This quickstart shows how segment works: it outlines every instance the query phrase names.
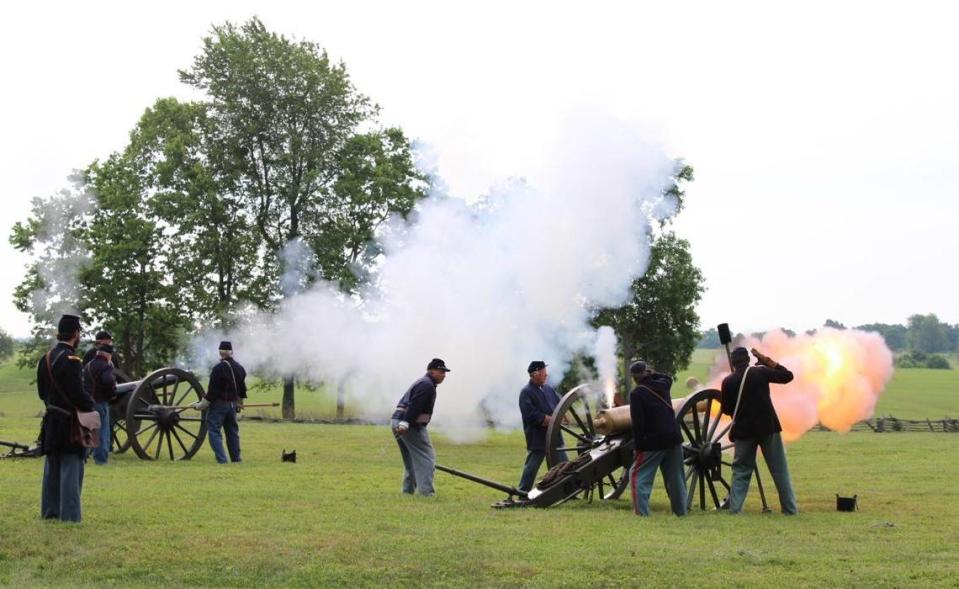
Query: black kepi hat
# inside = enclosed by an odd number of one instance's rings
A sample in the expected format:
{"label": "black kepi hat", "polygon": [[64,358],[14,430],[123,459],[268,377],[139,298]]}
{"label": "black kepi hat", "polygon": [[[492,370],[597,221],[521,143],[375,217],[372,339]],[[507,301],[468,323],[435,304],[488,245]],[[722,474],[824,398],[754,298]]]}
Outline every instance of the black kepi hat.
{"label": "black kepi hat", "polygon": [[80,319],[79,317],[74,315],[65,314],[59,319],[58,326],[58,333],[60,334],[69,335],[81,330]]}
{"label": "black kepi hat", "polygon": [[112,334],[108,331],[102,330],[98,332],[95,337],[95,340],[99,341],[100,340],[113,340]]}
{"label": "black kepi hat", "polygon": [[218,350],[232,351],[232,343],[229,341],[225,341],[225,340],[220,342]]}
{"label": "black kepi hat", "polygon": [[641,375],[646,373],[648,368],[646,362],[642,360],[639,360],[634,362],[630,365],[629,370],[630,374],[635,375]]}
{"label": "black kepi hat", "polygon": [[534,360],[536,361],[531,361],[528,367],[527,372],[531,374],[531,373],[536,372],[543,369],[547,367],[547,365],[544,361],[538,360]]}
{"label": "black kepi hat", "polygon": [[744,347],[735,347],[730,354],[730,359],[733,364],[737,364],[748,363],[749,359],[749,354],[748,350]]}
{"label": "black kepi hat", "polygon": [[450,372],[450,369],[446,367],[445,362],[441,359],[437,358],[433,358],[429,363],[426,370],[440,370],[446,372]]}

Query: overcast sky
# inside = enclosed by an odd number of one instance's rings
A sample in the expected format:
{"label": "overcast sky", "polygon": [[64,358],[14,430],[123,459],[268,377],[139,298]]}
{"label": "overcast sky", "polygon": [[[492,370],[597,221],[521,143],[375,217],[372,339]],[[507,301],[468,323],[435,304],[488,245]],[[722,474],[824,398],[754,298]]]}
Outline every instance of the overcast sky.
{"label": "overcast sky", "polygon": [[394,2],[273,2],[176,2],[18,3],[5,8],[0,48],[3,78],[0,162],[2,257],[0,264],[0,327],[15,335],[27,335],[30,323],[10,302],[27,260],[6,242],[13,222],[27,219],[32,196],[46,196],[66,186],[68,173],[123,147],[141,112],[160,96],[192,97],[177,80],[176,69],[189,66],[211,24],[259,16],[272,31],[317,42],[346,64],[357,87],[381,105],[383,123],[398,125],[436,150],[440,172],[455,195],[470,199],[511,175],[536,179],[560,120],[573,110],[598,110],[642,126],[674,156],[686,158],[697,171],[676,230],[691,241],[695,263],[705,272],[707,289],[699,310],[704,328],[727,320],[736,331],[817,327],[828,317],[850,325],[870,322],[904,322],[910,313],[930,313],[959,324],[956,218],[959,211],[959,97],[957,12],[952,3],[802,3],[668,2],[646,3]]}

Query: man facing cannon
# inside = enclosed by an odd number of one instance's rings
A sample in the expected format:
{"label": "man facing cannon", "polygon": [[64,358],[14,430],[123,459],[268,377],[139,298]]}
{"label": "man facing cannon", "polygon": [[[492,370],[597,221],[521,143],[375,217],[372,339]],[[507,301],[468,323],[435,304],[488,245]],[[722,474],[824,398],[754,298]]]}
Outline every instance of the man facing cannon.
{"label": "man facing cannon", "polygon": [[110,409],[109,403],[113,400],[116,395],[117,382],[113,371],[112,358],[114,350],[112,345],[108,343],[102,343],[96,348],[93,358],[86,362],[83,369],[83,382],[84,390],[93,398],[96,410],[100,416],[101,423],[99,447],[93,449],[94,462],[99,465],[106,465],[111,444]]}
{"label": "man facing cannon", "polygon": [[633,433],[635,458],[630,471],[630,479],[634,512],[638,515],[649,516],[649,500],[657,468],[662,471],[673,514],[680,516],[687,514],[687,490],[683,470],[683,459],[682,438],[673,408],[670,393],[672,378],[667,375],[650,371],[644,361],[638,361],[631,364],[630,373],[636,386],[629,396],[630,415]]}

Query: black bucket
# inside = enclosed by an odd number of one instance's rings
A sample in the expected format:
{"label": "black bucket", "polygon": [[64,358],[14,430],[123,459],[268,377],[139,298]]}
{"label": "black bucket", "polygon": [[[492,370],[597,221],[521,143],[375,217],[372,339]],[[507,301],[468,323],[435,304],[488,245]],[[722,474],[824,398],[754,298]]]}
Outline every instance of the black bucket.
{"label": "black bucket", "polygon": [[836,493],[837,511],[852,512],[857,511],[857,495],[850,497],[843,497],[837,494]]}

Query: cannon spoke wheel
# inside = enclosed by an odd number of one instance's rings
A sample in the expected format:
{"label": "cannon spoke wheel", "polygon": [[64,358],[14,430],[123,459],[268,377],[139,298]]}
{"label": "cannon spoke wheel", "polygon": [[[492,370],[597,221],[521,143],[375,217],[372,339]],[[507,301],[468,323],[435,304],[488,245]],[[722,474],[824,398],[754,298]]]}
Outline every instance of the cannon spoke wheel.
{"label": "cannon spoke wheel", "polygon": [[[606,437],[596,431],[593,420],[600,410],[606,407],[603,391],[597,386],[588,383],[577,386],[564,395],[554,410],[551,421],[547,429],[547,464],[550,469],[560,463],[563,452],[570,461],[586,453],[604,442]],[[617,468],[605,476],[596,480],[573,496],[582,495],[589,501],[596,497],[606,500],[618,499],[628,483],[627,468]]]}
{"label": "cannon spoke wheel", "polygon": [[[123,395],[115,401],[110,404],[111,449],[111,453],[120,454],[125,452],[130,448],[131,442],[126,427],[126,420],[127,406],[129,395]],[[123,371],[119,369],[114,369],[117,384],[123,384],[131,381],[128,375]]]}
{"label": "cannon spoke wheel", "polygon": [[203,398],[204,392],[199,382],[192,373],[176,368],[163,368],[152,373],[145,378],[129,397],[126,420],[131,446],[141,459],[150,460],[165,458],[172,460],[188,460],[202,447],[206,432],[205,412],[199,414],[188,405]]}
{"label": "cannon spoke wheel", "polygon": [[727,418],[720,419],[721,415],[720,391],[713,389],[707,389],[695,393],[683,404],[677,416],[683,438],[683,448],[685,475],[688,493],[687,508],[691,509],[697,498],[700,510],[706,510],[708,505],[717,509],[722,508],[730,489],[730,483],[723,474],[722,466],[732,467],[731,463],[722,453],[733,446],[726,437],[731,423]]}

